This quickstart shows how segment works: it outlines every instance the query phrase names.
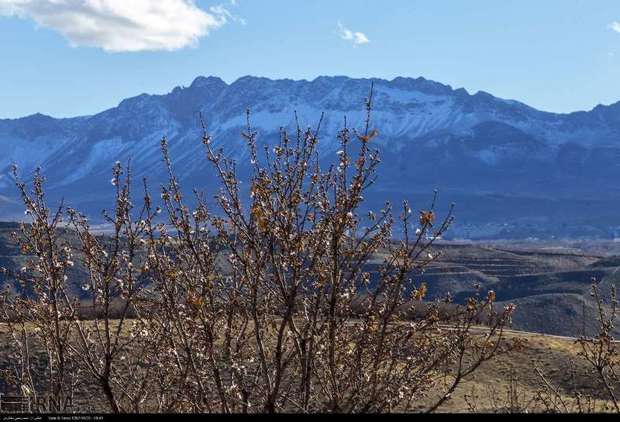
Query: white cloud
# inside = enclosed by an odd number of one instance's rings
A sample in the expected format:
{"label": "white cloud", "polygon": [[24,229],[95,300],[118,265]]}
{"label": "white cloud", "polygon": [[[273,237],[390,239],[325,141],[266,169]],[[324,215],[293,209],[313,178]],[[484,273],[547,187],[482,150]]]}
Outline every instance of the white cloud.
{"label": "white cloud", "polygon": [[[231,13],[224,5],[220,4],[221,5],[211,6],[209,10],[216,16],[224,23],[226,23],[230,20],[241,24],[246,25],[247,23],[245,19]],[[237,6],[236,0],[231,0],[231,6]]]}
{"label": "white cloud", "polygon": [[370,43],[369,38],[364,33],[360,32],[355,32],[347,28],[340,22],[338,22],[338,35],[344,40],[351,41],[355,45],[361,45]]}
{"label": "white cloud", "polygon": [[620,33],[620,22],[618,21],[614,21],[608,25],[608,28],[616,32]]}
{"label": "white cloud", "polygon": [[[97,47],[112,52],[129,52],[151,50],[174,50],[196,45],[198,40],[231,21],[244,23],[241,18],[234,17],[223,5],[211,7],[208,12],[197,7],[193,0],[0,0],[0,15],[15,16],[32,19],[39,25],[59,32],[74,46],[84,46]],[[235,5],[235,1],[230,2]]]}

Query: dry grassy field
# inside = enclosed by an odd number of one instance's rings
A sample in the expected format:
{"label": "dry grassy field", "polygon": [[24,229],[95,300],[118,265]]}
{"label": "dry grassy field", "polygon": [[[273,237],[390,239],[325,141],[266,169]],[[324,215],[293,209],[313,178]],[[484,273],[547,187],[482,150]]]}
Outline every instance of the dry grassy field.
{"label": "dry grassy field", "polygon": [[[574,339],[514,331],[507,332],[507,339],[524,339],[523,347],[485,363],[470,377],[463,382],[452,397],[440,411],[447,412],[490,412],[494,413],[515,412],[544,412],[548,410],[543,403],[544,399],[553,400],[561,407],[565,405],[566,409],[561,410],[573,412],[578,410],[574,394],[577,390],[598,400],[591,404],[599,411],[605,411],[608,404],[603,387],[594,375],[590,366],[579,355],[580,348]],[[551,387],[558,393],[558,397],[551,398],[547,395]],[[563,405],[558,399],[564,400]]]}
{"label": "dry grassy field", "polygon": [[[520,346],[516,349],[482,364],[480,368],[462,382],[451,397],[438,411],[444,413],[533,413],[548,412],[550,405],[558,406],[557,411],[579,412],[579,404],[576,399],[575,392],[579,392],[584,398],[581,404],[584,410],[604,412],[610,409],[604,389],[590,367],[579,354],[580,348],[575,339],[570,338],[509,330],[505,334],[505,340],[510,342],[519,341]],[[107,410],[105,401],[95,388],[78,385],[73,400],[73,406],[70,410],[80,413],[103,412]],[[6,325],[0,325],[0,362],[1,370],[10,367],[10,344],[12,340],[7,334]],[[420,402],[418,407],[421,412],[437,397],[432,391],[424,401]],[[439,377],[438,392],[453,379],[448,373]],[[483,335],[487,328],[480,327],[474,330]]]}

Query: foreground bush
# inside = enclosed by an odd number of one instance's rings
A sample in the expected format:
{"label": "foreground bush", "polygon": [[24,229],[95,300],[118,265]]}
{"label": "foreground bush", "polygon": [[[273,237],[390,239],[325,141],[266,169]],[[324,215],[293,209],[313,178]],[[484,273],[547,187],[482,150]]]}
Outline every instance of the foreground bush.
{"label": "foreground bush", "polygon": [[[452,216],[436,222],[434,204],[427,210],[412,210],[406,201],[394,216],[389,205],[377,213],[361,214],[362,196],[374,180],[380,160],[371,143],[378,134],[371,126],[372,93],[366,104],[367,120],[361,132],[345,127],[339,133],[340,150],[331,166],[321,165],[317,151],[320,128],[281,133],[278,143],[261,148],[249,121],[243,134],[248,146],[251,174],[248,191],[242,188],[233,163],[213,147],[206,130],[203,139],[207,159],[221,182],[213,210],[200,192],[188,202],[176,178],[165,140],[160,144],[169,178],[154,201],[145,182],[140,207],[134,204],[130,171],[116,164],[113,173],[116,201],[113,213],[104,215],[114,232],[106,239],[93,233],[86,217],[69,207],[51,211],[45,201],[42,176],[37,172],[31,189],[17,182],[31,220],[17,236],[29,261],[13,276],[21,281],[22,295],[6,294],[1,305],[13,343],[15,364],[6,374],[15,389],[32,396],[49,394],[58,399],[98,389],[109,412],[371,412],[434,411],[441,407],[464,378],[508,346],[501,339],[512,308],[494,314],[494,294],[454,308],[448,320],[439,312],[439,305],[425,302],[425,287],[410,278],[436,258],[430,248],[449,226]],[[92,321],[84,320],[67,275],[76,261],[88,271],[81,287],[95,310]],[[79,245],[66,242],[56,230],[65,222],[79,238]],[[401,236],[393,239],[393,231],[399,225]],[[474,327],[482,321],[489,325],[482,330]]]}

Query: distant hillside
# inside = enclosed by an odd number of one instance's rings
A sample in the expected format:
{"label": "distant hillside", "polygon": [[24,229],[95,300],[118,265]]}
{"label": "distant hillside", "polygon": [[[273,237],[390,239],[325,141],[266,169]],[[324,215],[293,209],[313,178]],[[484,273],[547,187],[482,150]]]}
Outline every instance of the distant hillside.
{"label": "distant hillside", "polygon": [[597,281],[602,296],[609,300],[612,286],[620,287],[620,267],[616,265],[620,260],[616,257],[600,257],[581,252],[560,251],[550,252],[532,245],[528,249],[507,245],[459,244],[443,243],[435,247],[435,253],[439,254],[439,259],[422,272],[411,275],[416,284],[427,283],[429,300],[441,300],[449,294],[456,303],[464,304],[468,298],[478,295],[485,296],[489,290],[495,291],[500,309],[509,304],[517,305],[511,327],[517,330],[574,337],[584,334],[594,334],[597,327],[597,313],[596,304],[590,295],[593,278]]}
{"label": "distant hillside", "polygon": [[[421,78],[397,78],[391,81],[375,79],[375,110],[372,124],[381,132],[373,145],[381,150],[383,163],[379,179],[367,196],[367,206],[377,208],[387,199],[398,201],[406,197],[423,207],[435,187],[441,189],[443,204],[457,202],[457,221],[450,236],[480,239],[498,238],[613,237],[620,222],[620,103],[583,112],[560,114],[542,112],[516,101],[500,99],[482,91],[472,95],[466,91]],[[15,161],[26,176],[40,164],[48,177],[51,198],[64,198],[96,217],[110,201],[110,167],[115,160],[131,160],[136,181],[147,175],[155,188],[164,177],[160,164],[159,141],[163,135],[170,139],[171,151],[184,186],[213,189],[212,172],[205,163],[198,114],[202,113],[216,145],[223,147],[227,154],[241,160],[240,173],[244,173],[244,140],[239,136],[245,124],[245,110],[250,108],[261,142],[272,143],[282,125],[292,130],[296,110],[303,127],[316,124],[324,111],[320,152],[327,159],[337,151],[336,133],[347,115],[349,125],[359,127],[363,119],[363,100],[369,91],[371,80],[342,77],[320,77],[312,81],[274,80],[246,76],[229,85],[215,77],[199,77],[188,87],[178,87],[165,95],[141,95],[121,101],[119,106],[92,116],[59,120],[39,114],[12,120],[0,120],[0,218],[15,218],[20,209],[2,198],[15,197],[8,168]]]}
{"label": "distant hillside", "polygon": [[[595,280],[603,298],[609,300],[612,286],[620,287],[620,277],[618,273],[617,258],[603,258],[580,252],[551,252],[533,246],[529,249],[512,249],[508,246],[495,245],[487,247],[468,246],[455,248],[444,255],[430,275],[438,291],[452,291],[460,302],[473,293],[472,282],[481,286],[483,292],[492,288],[496,293],[499,307],[509,303],[518,305],[512,323],[513,328],[524,331],[569,336],[591,335],[595,333],[597,312],[596,305],[590,294],[593,279]],[[461,265],[461,273],[455,278],[450,272],[454,265]]]}
{"label": "distant hillside", "polygon": [[[596,321],[595,304],[590,296],[592,277],[597,280],[603,296],[609,297],[611,286],[620,287],[620,260],[619,256],[601,257],[579,252],[550,252],[546,250],[532,248],[526,249],[508,245],[488,245],[443,243],[436,246],[434,253],[439,254],[439,259],[421,273],[410,274],[416,284],[426,283],[428,287],[428,299],[433,301],[445,299],[449,294],[456,303],[464,303],[469,298],[478,294],[485,296],[490,289],[496,292],[499,308],[511,302],[517,305],[511,328],[525,331],[568,336],[576,336],[594,333]],[[19,269],[25,257],[20,254],[17,244],[11,239],[11,233],[18,230],[18,225],[13,223],[0,223],[0,267]],[[75,267],[69,276],[73,286],[73,292],[77,297],[85,293],[80,288],[86,275],[78,256]],[[382,260],[382,255],[377,255],[365,269],[371,273],[371,279],[377,276],[375,271]],[[21,289],[15,282],[0,273],[0,288]],[[73,233],[69,230],[63,233],[69,241],[74,237]]]}

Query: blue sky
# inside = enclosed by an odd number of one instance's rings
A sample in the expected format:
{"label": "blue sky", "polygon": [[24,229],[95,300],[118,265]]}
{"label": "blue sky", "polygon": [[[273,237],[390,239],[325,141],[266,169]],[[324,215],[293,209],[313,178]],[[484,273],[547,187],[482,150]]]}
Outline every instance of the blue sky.
{"label": "blue sky", "polygon": [[143,93],[166,93],[176,86],[188,86],[197,75],[216,75],[229,82],[247,74],[277,78],[312,79],[319,75],[345,75],[355,77],[421,76],[475,92],[481,89],[501,97],[520,100],[543,110],[565,112],[586,109],[620,100],[620,22],[620,1],[616,0],[306,0],[130,0],[0,0],[0,118],[11,118],[39,112],[58,117],[91,114],[117,105],[121,99]]}

